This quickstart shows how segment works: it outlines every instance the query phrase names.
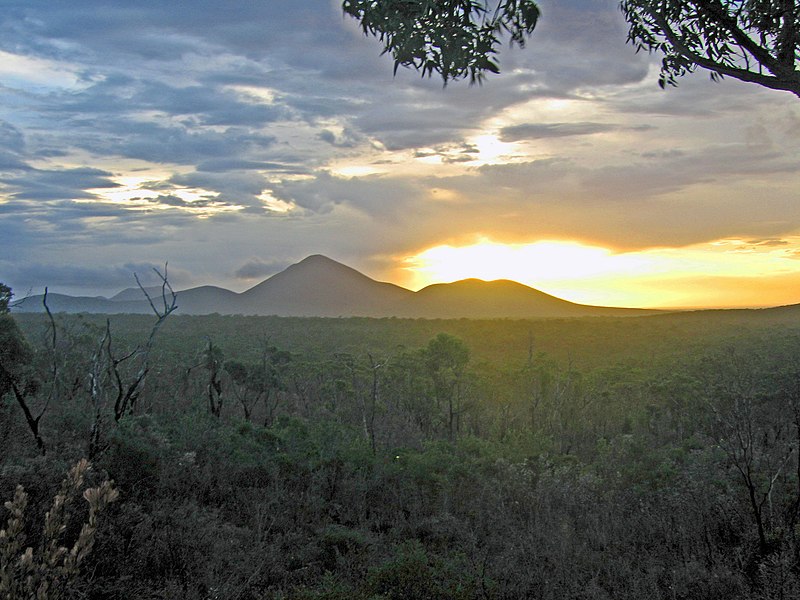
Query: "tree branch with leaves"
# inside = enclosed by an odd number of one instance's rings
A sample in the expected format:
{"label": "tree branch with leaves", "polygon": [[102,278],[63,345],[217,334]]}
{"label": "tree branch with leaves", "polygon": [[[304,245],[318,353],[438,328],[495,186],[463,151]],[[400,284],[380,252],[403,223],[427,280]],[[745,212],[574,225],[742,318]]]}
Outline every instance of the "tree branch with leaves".
{"label": "tree branch with leaves", "polygon": [[640,49],[664,54],[659,82],[662,88],[668,85],[676,85],[677,78],[701,68],[710,71],[712,78],[730,77],[776,90],[788,91],[800,97],[800,4],[793,0],[623,0],[620,5],[629,26],[628,41]]}
{"label": "tree branch with leaves", "polygon": [[[791,92],[800,98],[800,4],[795,0],[621,0],[620,7],[629,26],[628,39],[637,49],[663,54],[660,86],[676,85],[678,78],[699,68],[709,71],[713,80],[729,77],[771,89]],[[499,73],[498,52],[506,36],[510,45],[524,46],[539,21],[540,10],[534,0],[343,0],[343,12],[358,20],[364,33],[383,42],[383,53],[393,56],[395,73],[400,66],[414,68],[424,76],[440,75],[444,81],[467,78],[473,83],[482,81],[488,73]]]}
{"label": "tree branch with leaves", "polygon": [[384,45],[383,53],[393,56],[395,73],[400,66],[413,68],[421,72],[422,76],[440,75],[445,83],[452,79],[468,78],[473,83],[482,81],[486,72],[499,73],[499,67],[495,57],[504,36],[509,35],[511,45],[523,46],[536,25],[540,14],[537,4],[531,0],[344,0],[342,7],[345,13],[359,20],[364,33],[378,38]]}

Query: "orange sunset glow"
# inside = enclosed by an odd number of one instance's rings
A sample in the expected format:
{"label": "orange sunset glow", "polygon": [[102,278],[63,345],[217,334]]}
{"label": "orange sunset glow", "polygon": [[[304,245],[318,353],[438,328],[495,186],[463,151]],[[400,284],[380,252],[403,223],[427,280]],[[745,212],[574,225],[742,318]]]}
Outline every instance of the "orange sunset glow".
{"label": "orange sunset glow", "polygon": [[776,245],[732,239],[678,248],[657,248],[639,251],[617,252],[607,248],[571,241],[546,240],[523,244],[503,244],[484,237],[472,244],[460,246],[444,245],[433,246],[405,260],[406,285],[415,290],[434,283],[473,278],[487,280],[509,279],[574,302],[596,305],[657,308],[758,307],[795,303],[800,293],[800,236]]}

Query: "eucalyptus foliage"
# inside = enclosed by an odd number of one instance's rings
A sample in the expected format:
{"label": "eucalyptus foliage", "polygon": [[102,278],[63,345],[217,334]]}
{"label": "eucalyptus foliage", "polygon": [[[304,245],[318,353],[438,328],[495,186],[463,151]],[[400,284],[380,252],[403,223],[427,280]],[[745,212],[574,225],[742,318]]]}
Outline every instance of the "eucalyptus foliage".
{"label": "eucalyptus foliage", "polygon": [[693,71],[698,67],[709,70],[713,79],[727,76],[773,89],[788,91],[800,97],[800,4],[794,0],[622,0],[621,8],[629,25],[628,41],[638,48],[664,54],[659,84],[663,87],[676,84],[676,78]]}
{"label": "eucalyptus foliage", "polygon": [[481,82],[486,72],[499,73],[499,68],[495,57],[504,35],[510,36],[510,43],[522,47],[536,25],[540,12],[535,2],[527,0],[343,0],[343,11],[359,20],[365,34],[377,37],[384,45],[384,52],[393,56],[395,73],[399,66],[412,67],[421,72],[422,76],[440,75],[445,82],[469,77],[471,82]]}
{"label": "eucalyptus foliage", "polygon": [[[639,49],[663,54],[660,86],[675,85],[678,78],[699,68],[709,70],[714,80],[727,76],[776,90],[785,90],[800,96],[800,4],[795,0],[621,0],[620,7],[629,26],[628,41]],[[534,0],[343,0],[343,11],[359,21],[365,34],[378,38],[384,44],[383,52],[393,57],[395,73],[399,66],[415,68],[424,76],[439,75],[445,80],[469,78],[471,82],[480,82],[487,72],[499,73],[497,54],[504,37],[509,36],[509,44],[523,46],[537,24],[541,12]]]}

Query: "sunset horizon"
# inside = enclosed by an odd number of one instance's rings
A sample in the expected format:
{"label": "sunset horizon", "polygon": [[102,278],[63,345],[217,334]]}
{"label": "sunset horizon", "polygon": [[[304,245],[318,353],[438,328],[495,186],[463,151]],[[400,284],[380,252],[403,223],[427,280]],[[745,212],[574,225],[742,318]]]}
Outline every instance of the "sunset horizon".
{"label": "sunset horizon", "polygon": [[[241,285],[228,288],[218,281],[208,280],[188,285],[179,279],[169,278],[175,292],[205,286],[217,286],[240,294],[289,268],[319,256],[353,269],[376,281],[390,283],[416,293],[429,286],[474,280],[490,283],[504,281],[520,284],[563,300],[581,305],[662,310],[689,310],[767,308],[799,304],[800,275],[789,271],[788,279],[779,267],[773,276],[751,276],[749,282],[736,271],[732,273],[728,261],[736,261],[750,244],[740,240],[722,240],[709,245],[713,248],[729,248],[715,253],[705,248],[683,250],[690,256],[700,254],[690,265],[696,271],[671,269],[671,265],[688,260],[673,249],[658,248],[635,252],[613,252],[608,249],[570,241],[541,240],[530,244],[501,244],[482,236],[478,243],[460,246],[440,245],[397,260],[393,269],[375,272],[320,253],[311,253],[268,274],[245,277]],[[65,293],[73,296],[110,297],[125,289],[136,288],[136,278],[148,285],[157,282],[156,270],[163,271],[164,264],[145,271],[130,271],[130,282],[114,288],[75,293],[64,287],[49,286],[50,293]],[[784,252],[774,251],[753,252],[755,268],[784,259]],[[17,300],[42,293],[43,289],[28,288]],[[174,265],[164,261],[170,273]],[[748,287],[755,292],[742,292],[742,287]],[[676,290],[676,283],[687,286]]]}
{"label": "sunset horizon", "polygon": [[0,258],[0,280],[20,294],[45,288],[80,295],[106,294],[131,285],[131,272],[145,273],[168,262],[172,281],[183,289],[209,283],[240,291],[312,253],[325,253],[374,277],[411,288],[466,278],[511,279],[562,298],[583,304],[669,308],[769,306],[800,302],[800,111],[794,96],[728,79],[715,83],[699,72],[681,78],[676,88],[659,89],[660,59],[625,44],[626,25],[616,5],[589,2],[545,3],[529,48],[502,48],[499,74],[490,73],[480,86],[425,78],[403,67],[395,73],[380,48],[334,0],[318,0],[289,8],[268,3],[205,6],[191,19],[169,6],[141,6],[129,11],[101,10],[102,4],[87,0],[67,10],[33,2],[13,8],[0,52],[0,228],[7,250]]}

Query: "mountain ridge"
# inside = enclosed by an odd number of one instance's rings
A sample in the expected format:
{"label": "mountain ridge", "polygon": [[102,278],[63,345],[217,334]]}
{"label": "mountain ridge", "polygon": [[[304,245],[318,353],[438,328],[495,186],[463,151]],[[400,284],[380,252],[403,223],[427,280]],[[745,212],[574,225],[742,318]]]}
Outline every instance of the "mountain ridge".
{"label": "mountain ridge", "polygon": [[[351,267],[320,254],[313,254],[240,293],[216,286],[204,285],[176,292],[179,314],[229,314],[322,317],[479,318],[560,318],[598,316],[634,316],[663,313],[659,310],[592,306],[570,302],[509,279],[486,281],[474,278],[448,283],[432,284],[416,292],[391,283],[377,281]],[[109,298],[99,297],[79,297],[48,293],[48,306],[55,312],[124,313],[149,313],[152,309],[139,288],[127,288]],[[42,296],[33,296],[14,303],[13,310],[21,312],[43,312]],[[151,297],[160,298],[161,286],[147,290]]]}

